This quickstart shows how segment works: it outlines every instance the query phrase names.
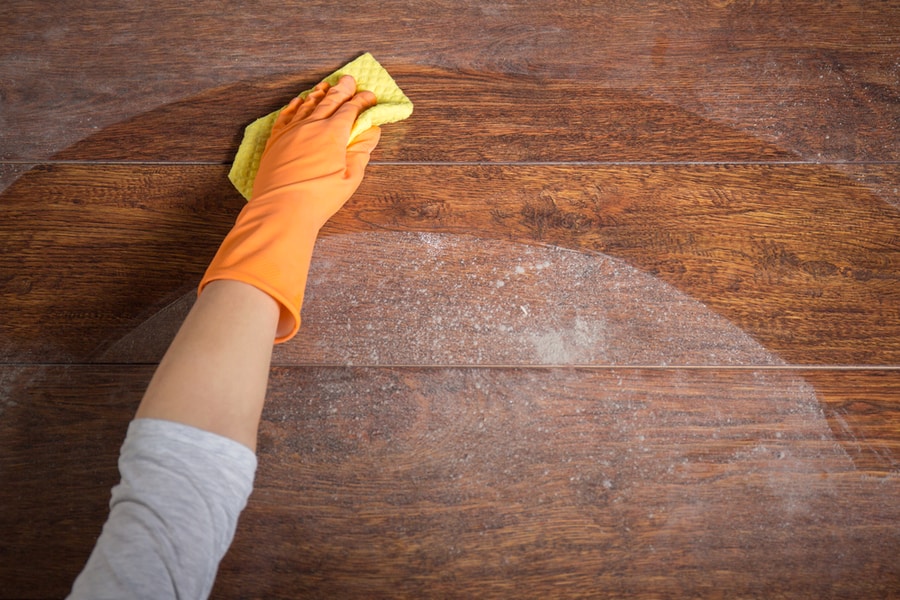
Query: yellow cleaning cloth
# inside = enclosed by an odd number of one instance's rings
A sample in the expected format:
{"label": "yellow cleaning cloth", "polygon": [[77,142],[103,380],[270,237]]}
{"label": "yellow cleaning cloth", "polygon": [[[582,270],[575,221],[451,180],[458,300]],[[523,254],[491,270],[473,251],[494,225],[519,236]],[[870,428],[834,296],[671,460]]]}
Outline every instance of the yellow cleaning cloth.
{"label": "yellow cleaning cloth", "polygon": [[[342,76],[348,74],[354,77],[358,90],[369,90],[377,96],[377,105],[361,113],[351,131],[350,141],[354,140],[358,134],[372,127],[403,120],[410,116],[413,110],[413,105],[386,70],[367,52],[328,76],[323,80],[333,86]],[[249,201],[262,154],[277,116],[284,109],[280,109],[255,121],[246,127],[244,136],[229,173],[229,179],[243,196]],[[300,97],[305,98],[313,89],[301,92]]]}

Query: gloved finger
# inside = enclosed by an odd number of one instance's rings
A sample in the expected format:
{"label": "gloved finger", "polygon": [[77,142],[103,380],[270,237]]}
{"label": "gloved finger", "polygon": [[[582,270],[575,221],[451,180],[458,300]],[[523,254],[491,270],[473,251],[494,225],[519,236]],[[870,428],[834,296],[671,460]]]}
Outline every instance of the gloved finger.
{"label": "gloved finger", "polygon": [[378,101],[376,96],[373,92],[366,90],[362,90],[356,94],[347,102],[342,105],[337,112],[354,112],[354,121],[363,111],[376,105]]}
{"label": "gloved finger", "polygon": [[357,135],[359,136],[348,146],[347,153],[347,162],[346,177],[350,179],[357,178],[361,180],[364,171],[369,161],[372,152],[379,142],[381,132],[380,127],[374,126]]}
{"label": "gloved finger", "polygon": [[330,85],[324,81],[315,86],[305,98],[300,96],[295,97],[277,116],[272,128],[272,136],[277,137],[279,133],[293,122],[304,119],[313,111],[315,107],[325,96]]}
{"label": "gloved finger", "polygon": [[311,91],[301,105],[298,106],[294,120],[302,120],[307,118],[315,109],[318,105],[326,96],[331,86],[326,82],[320,82]]}
{"label": "gloved finger", "polygon": [[374,107],[377,103],[377,98],[373,92],[363,90],[356,94],[349,100],[340,106],[332,118],[349,131],[360,114],[369,108]]}
{"label": "gloved finger", "polygon": [[299,96],[291,100],[291,101],[277,116],[272,128],[273,134],[289,124],[295,115],[298,108],[303,101]]}
{"label": "gloved finger", "polygon": [[340,78],[337,84],[331,87],[325,96],[312,112],[312,118],[317,119],[326,119],[332,116],[341,106],[355,95],[356,91],[356,84],[354,78],[349,75],[345,75]]}

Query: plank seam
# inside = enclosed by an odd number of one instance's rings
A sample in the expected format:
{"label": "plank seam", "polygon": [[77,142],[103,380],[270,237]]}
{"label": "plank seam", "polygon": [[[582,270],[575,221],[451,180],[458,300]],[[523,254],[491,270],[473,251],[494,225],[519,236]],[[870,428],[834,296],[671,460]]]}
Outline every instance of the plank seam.
{"label": "plank seam", "polygon": [[[525,166],[529,167],[542,166],[895,166],[900,165],[900,161],[457,161],[372,161],[368,165],[391,166],[445,166],[449,167],[468,166]],[[0,160],[0,165],[76,165],[97,166],[101,165],[118,166],[229,166],[233,164],[214,161],[184,161],[84,160]]]}
{"label": "plank seam", "polygon": [[[544,369],[609,370],[631,369],[636,370],[680,370],[769,371],[842,371],[848,372],[861,371],[900,371],[900,365],[757,365],[701,365],[589,364],[468,364],[461,363],[449,364],[423,364],[401,363],[379,364],[309,363],[298,363],[292,364],[272,363],[272,368],[341,368],[374,369],[480,369],[488,370],[515,369],[539,370]],[[156,367],[159,362],[11,362],[0,364],[0,368],[65,367]]]}

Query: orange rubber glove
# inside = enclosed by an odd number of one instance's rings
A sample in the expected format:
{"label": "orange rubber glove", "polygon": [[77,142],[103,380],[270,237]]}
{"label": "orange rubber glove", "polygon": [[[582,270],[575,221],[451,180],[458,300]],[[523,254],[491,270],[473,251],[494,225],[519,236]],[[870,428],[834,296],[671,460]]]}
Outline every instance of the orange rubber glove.
{"label": "orange rubber glove", "polygon": [[235,224],[224,240],[201,281],[199,294],[210,281],[222,279],[238,280],[253,285],[273,297],[282,307],[275,343],[285,342],[295,335],[300,325],[300,312],[314,245],[319,231],[326,221],[343,206],[359,186],[372,151],[380,139],[380,128],[374,127],[362,133],[348,146],[351,129],[359,114],[376,103],[375,95],[367,91],[356,93],[356,84],[351,76],[344,76],[333,88],[323,81],[305,99],[295,98],[278,116],[263,154],[255,180],[251,199],[238,216]]}

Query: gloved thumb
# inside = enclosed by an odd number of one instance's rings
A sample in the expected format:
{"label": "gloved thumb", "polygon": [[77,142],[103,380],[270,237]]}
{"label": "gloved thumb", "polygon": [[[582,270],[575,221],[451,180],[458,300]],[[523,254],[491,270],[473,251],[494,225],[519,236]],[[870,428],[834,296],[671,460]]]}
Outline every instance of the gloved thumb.
{"label": "gloved thumb", "polygon": [[380,139],[381,130],[379,126],[374,126],[361,133],[350,144],[347,149],[347,170],[345,175],[347,179],[351,179],[361,180],[364,171],[370,159],[371,153],[377,145]]}

